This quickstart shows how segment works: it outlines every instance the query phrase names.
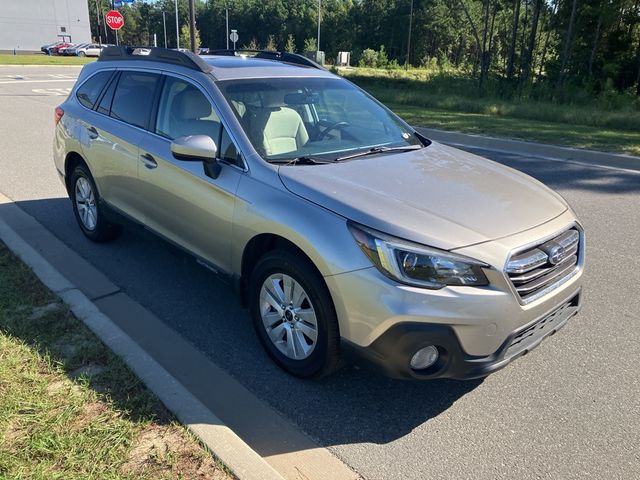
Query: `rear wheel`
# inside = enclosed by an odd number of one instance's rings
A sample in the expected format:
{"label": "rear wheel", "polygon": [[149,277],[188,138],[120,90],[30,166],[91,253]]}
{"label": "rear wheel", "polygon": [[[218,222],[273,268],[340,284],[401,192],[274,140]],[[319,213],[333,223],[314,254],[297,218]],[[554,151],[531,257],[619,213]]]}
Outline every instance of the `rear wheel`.
{"label": "rear wheel", "polygon": [[114,239],[122,232],[122,226],[109,222],[106,216],[104,207],[100,202],[100,198],[94,181],[87,167],[83,165],[78,165],[73,171],[70,182],[70,194],[76,219],[82,231],[86,237],[95,242],[106,242]]}
{"label": "rear wheel", "polygon": [[250,306],[254,326],[262,344],[273,360],[281,367],[292,374],[303,378],[324,376],[335,370],[339,362],[339,335],[337,318],[329,292],[321,276],[305,258],[298,254],[285,251],[275,251],[269,253],[258,262],[251,276],[249,288]]}

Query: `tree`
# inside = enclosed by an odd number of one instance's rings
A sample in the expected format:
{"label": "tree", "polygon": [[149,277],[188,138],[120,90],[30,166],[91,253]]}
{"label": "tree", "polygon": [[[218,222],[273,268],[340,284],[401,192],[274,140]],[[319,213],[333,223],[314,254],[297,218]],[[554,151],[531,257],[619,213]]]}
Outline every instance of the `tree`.
{"label": "tree", "polygon": [[267,39],[267,43],[265,47],[265,50],[270,51],[277,51],[277,49],[274,37],[273,35],[269,35]]}
{"label": "tree", "polygon": [[[189,48],[191,43],[190,36],[190,30],[189,26],[185,24],[180,30],[180,42],[181,48]],[[200,47],[201,43],[200,34],[198,29],[196,26],[195,35],[195,45],[196,51]]]}
{"label": "tree", "polygon": [[534,7],[528,44],[523,61],[522,68],[522,73],[520,81],[521,86],[528,82],[531,70],[532,59],[535,46],[539,17],[542,4],[542,0],[534,0]]}
{"label": "tree", "polygon": [[289,33],[287,38],[287,42],[285,47],[285,51],[291,53],[295,53],[296,51],[296,46],[295,41],[293,35]]}
{"label": "tree", "polygon": [[567,29],[562,56],[562,60],[557,83],[557,88],[559,91],[562,87],[566,73],[566,69],[569,63],[571,52],[571,44],[577,9],[578,0],[572,0],[572,4],[571,13]]}
{"label": "tree", "polygon": [[314,38],[306,38],[304,42],[304,52],[313,52],[317,51],[317,46],[316,39]]}
{"label": "tree", "polygon": [[521,0],[514,0],[514,9],[512,26],[511,39],[509,49],[507,69],[506,76],[507,76],[507,80],[511,80],[513,76],[517,36],[518,27],[519,23],[520,11]]}

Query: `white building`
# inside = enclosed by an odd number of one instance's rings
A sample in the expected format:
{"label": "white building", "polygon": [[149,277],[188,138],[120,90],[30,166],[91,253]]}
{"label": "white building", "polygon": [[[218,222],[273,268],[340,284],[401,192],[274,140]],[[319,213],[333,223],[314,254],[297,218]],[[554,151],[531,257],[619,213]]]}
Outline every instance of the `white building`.
{"label": "white building", "polygon": [[61,40],[77,43],[90,42],[91,38],[87,0],[0,0],[0,50],[39,50],[42,45]]}

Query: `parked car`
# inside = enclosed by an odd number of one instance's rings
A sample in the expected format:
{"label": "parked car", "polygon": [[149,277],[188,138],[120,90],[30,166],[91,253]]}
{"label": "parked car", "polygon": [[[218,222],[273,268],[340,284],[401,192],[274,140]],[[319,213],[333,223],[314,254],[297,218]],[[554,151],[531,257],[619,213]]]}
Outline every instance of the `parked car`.
{"label": "parked car", "polygon": [[90,44],[77,50],[77,56],[83,56],[98,57],[103,49],[109,46],[113,46],[110,44]]}
{"label": "parked car", "polygon": [[60,49],[58,53],[61,55],[66,56],[75,56],[78,54],[78,50],[85,47],[90,44],[84,43],[80,44],[70,46]]}
{"label": "parked car", "polygon": [[240,57],[231,50],[207,57],[155,48],[144,56],[125,46],[105,49],[98,61],[84,67],[68,99],[57,108],[53,157],[82,233],[95,243],[115,240],[128,218],[190,253],[198,262],[232,285],[250,312],[255,331],[269,356],[282,368],[299,377],[317,377],[334,371],[342,355],[375,366],[390,376],[420,380],[447,377],[465,379],[486,376],[536,347],[542,340],[558,330],[581,309],[584,229],[563,197],[523,173],[464,151],[430,141],[354,84],[298,55],[263,51]]}
{"label": "parked car", "polygon": [[50,49],[57,46],[64,44],[66,42],[59,41],[43,45],[41,48],[41,52],[48,54]]}
{"label": "parked car", "polygon": [[53,55],[59,55],[60,50],[68,47],[72,47],[74,44],[67,42],[62,42],[50,47],[47,52]]}

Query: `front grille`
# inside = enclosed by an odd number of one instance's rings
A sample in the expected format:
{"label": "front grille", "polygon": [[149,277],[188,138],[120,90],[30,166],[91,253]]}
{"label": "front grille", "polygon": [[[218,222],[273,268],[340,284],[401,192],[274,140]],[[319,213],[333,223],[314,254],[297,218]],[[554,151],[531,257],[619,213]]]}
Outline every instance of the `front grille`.
{"label": "front grille", "polygon": [[564,232],[558,236],[535,247],[530,248],[511,257],[506,266],[506,272],[522,300],[526,303],[541,297],[571,278],[577,272],[580,252],[580,233],[575,228]]}

